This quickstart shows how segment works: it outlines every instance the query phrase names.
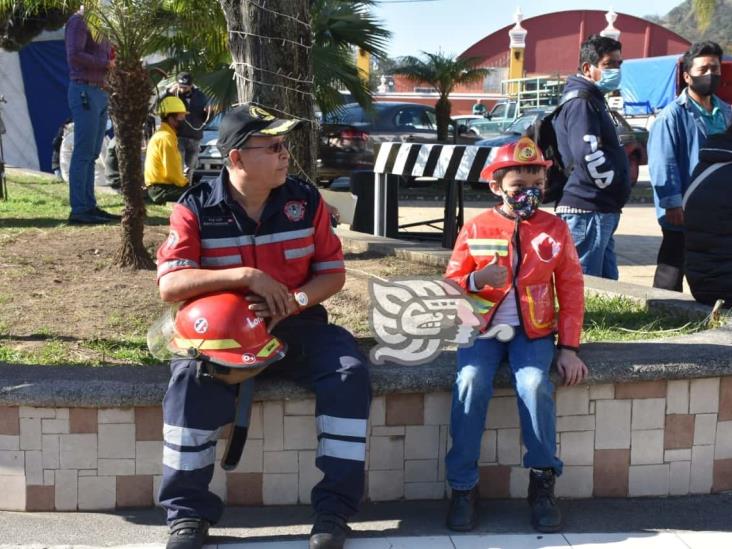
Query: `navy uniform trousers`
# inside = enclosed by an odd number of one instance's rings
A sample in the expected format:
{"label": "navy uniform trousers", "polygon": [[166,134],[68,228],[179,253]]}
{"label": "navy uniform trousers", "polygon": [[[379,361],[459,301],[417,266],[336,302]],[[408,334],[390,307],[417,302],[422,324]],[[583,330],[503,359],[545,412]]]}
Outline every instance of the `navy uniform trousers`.
{"label": "navy uniform trousers", "polygon": [[[324,308],[316,306],[283,321],[275,328],[274,334],[289,345],[286,358],[270,366],[262,375],[282,375],[308,387],[315,392],[318,444],[315,464],[325,476],[312,490],[311,501],[317,513],[332,513],[347,519],[356,512],[364,490],[364,466],[367,423],[371,397],[371,391],[367,360],[348,331],[327,322],[327,314]],[[166,509],[168,522],[187,517],[200,517],[214,524],[221,518],[224,504],[209,489],[215,466],[215,448],[222,426],[232,422],[234,417],[237,386],[197,375],[197,361],[185,359],[171,361],[171,378],[163,403],[164,431],[163,476],[159,497],[161,505]]]}

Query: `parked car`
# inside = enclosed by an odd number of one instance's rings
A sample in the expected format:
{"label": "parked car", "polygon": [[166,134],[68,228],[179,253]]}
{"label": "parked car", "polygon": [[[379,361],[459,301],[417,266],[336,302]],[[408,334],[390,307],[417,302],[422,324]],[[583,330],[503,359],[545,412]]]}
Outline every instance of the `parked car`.
{"label": "parked car", "polygon": [[[433,107],[415,103],[377,102],[369,112],[354,103],[345,106],[340,110],[325,117],[320,136],[319,161],[319,175],[322,180],[331,180],[340,176],[347,176],[354,170],[373,168],[375,148],[382,142],[393,141],[409,143],[437,143],[436,111]],[[456,139],[452,127],[450,133],[450,142],[462,144],[473,144],[480,138],[476,134],[459,134]]]}
{"label": "parked car", "polygon": [[[436,113],[434,108],[426,105],[411,103],[380,102],[374,104],[372,110],[367,111],[354,102],[325,117],[320,132],[318,165],[320,180],[329,182],[339,177],[349,176],[353,170],[373,169],[376,148],[381,142],[392,141],[422,143],[437,143]],[[223,166],[223,160],[216,146],[216,141],[221,115],[217,115],[205,126],[197,168],[194,173],[195,180],[217,176]],[[462,144],[473,144],[481,138],[475,134],[459,134],[456,140],[451,128],[450,141]]]}
{"label": "parked car", "polygon": [[216,178],[223,167],[223,160],[219,151],[216,145],[218,136],[219,127],[223,114],[219,113],[210,120],[203,129],[203,137],[200,143],[200,149],[197,168],[194,171],[193,179],[194,183],[203,179]]}
{"label": "parked car", "polygon": [[[636,127],[631,127],[621,114],[611,109],[610,113],[614,122],[620,143],[624,148],[629,161],[631,184],[635,184],[638,179],[640,166],[648,163],[646,145],[649,133],[644,128]],[[540,118],[547,116],[553,110],[550,108],[527,111],[513,122],[504,132],[495,137],[478,141],[477,145],[493,147],[497,147],[517,141],[524,132]]]}

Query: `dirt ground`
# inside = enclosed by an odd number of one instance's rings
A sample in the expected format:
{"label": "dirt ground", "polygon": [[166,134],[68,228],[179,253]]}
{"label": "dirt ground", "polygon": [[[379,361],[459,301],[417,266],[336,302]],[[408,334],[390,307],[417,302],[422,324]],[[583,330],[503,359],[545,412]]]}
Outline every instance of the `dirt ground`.
{"label": "dirt ground", "polygon": [[[64,349],[56,348],[57,354],[67,356],[75,362],[98,361],[100,356],[86,344],[93,339],[103,346],[131,339],[143,338],[149,325],[165,307],[158,297],[154,271],[122,270],[112,265],[112,258],[119,245],[119,228],[99,226],[74,228],[68,227],[51,230],[30,229],[16,234],[3,234],[0,241],[0,344],[14,351],[35,352],[52,342]],[[346,256],[349,273],[345,289],[326,303],[333,321],[347,327],[357,335],[368,336],[368,273],[384,277],[399,275],[440,273],[436,268],[387,257],[351,254]],[[148,226],[145,233],[145,245],[153,253],[167,235],[167,226]]]}

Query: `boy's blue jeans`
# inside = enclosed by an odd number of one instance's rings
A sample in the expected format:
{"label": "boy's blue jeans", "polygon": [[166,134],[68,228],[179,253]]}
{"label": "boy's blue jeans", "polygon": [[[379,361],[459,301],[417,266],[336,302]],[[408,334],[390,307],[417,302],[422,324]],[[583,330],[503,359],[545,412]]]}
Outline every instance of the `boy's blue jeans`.
{"label": "boy's blue jeans", "polygon": [[619,278],[617,262],[614,246],[614,234],[618,227],[620,217],[620,213],[587,212],[574,214],[560,213],[556,214],[567,223],[578,253],[583,273],[589,275],[615,280]]}
{"label": "boy's blue jeans", "polygon": [[552,383],[548,376],[554,353],[554,342],[552,336],[530,341],[518,326],[515,337],[505,344],[494,339],[477,339],[472,347],[458,349],[458,369],[453,391],[451,419],[452,446],[446,457],[447,478],[451,488],[459,490],[469,490],[478,483],[479,475],[478,465],[482,435],[484,430],[488,405],[493,392],[493,378],[506,353],[511,366],[513,382],[517,395],[522,437],[526,452],[523,459],[523,467],[544,468],[553,468],[557,475],[561,474],[563,464],[556,456],[556,425]]}

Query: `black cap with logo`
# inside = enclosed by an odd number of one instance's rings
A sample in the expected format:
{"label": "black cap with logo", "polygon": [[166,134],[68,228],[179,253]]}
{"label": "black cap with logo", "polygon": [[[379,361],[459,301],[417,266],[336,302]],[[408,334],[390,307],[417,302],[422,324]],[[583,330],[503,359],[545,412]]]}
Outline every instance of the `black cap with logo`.
{"label": "black cap with logo", "polygon": [[261,136],[273,136],[284,135],[295,129],[301,124],[302,120],[278,118],[261,108],[250,104],[244,104],[233,109],[224,115],[219,127],[219,134],[217,142],[217,147],[224,158],[230,150],[241,148],[248,138],[254,135]]}

